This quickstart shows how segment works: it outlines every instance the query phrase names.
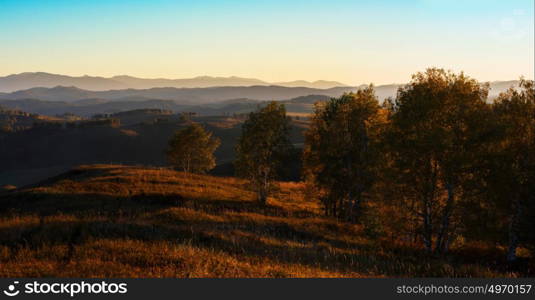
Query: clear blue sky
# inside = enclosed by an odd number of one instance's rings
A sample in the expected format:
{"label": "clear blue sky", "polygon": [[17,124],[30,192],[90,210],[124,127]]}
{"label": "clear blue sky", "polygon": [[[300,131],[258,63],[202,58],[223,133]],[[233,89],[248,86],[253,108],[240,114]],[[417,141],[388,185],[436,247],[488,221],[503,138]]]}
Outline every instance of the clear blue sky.
{"label": "clear blue sky", "polygon": [[412,73],[434,66],[465,72],[481,81],[515,79],[522,75],[528,78],[534,78],[534,0],[441,0],[313,1],[272,0],[268,1],[166,1],[162,0],[142,1],[131,0],[127,1],[51,1],[0,0],[0,75],[32,71],[40,71],[73,75],[110,76],[124,74],[143,77],[183,78],[202,75],[254,77],[270,81],[334,79],[350,84],[408,82]]}

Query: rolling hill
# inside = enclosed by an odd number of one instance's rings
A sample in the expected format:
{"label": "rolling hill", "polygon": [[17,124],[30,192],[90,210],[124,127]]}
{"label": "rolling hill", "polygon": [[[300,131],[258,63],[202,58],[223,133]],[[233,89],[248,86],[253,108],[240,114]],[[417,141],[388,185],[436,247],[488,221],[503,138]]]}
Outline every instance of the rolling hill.
{"label": "rolling hill", "polygon": [[115,165],[94,165],[78,167],[29,187],[0,192],[0,277],[111,277],[115,278],[136,277],[267,277],[271,278],[294,277],[488,277],[530,276],[517,271],[512,273],[498,264],[501,253],[492,245],[475,245],[453,246],[448,258],[439,258],[426,255],[414,244],[397,242],[388,234],[382,237],[372,236],[367,224],[354,225],[323,216],[320,203],[307,198],[302,183],[281,182],[279,191],[269,198],[267,205],[259,205],[243,180],[235,178],[188,174],[161,168],[130,167]]}
{"label": "rolling hill", "polygon": [[[93,120],[83,120],[72,126],[63,126],[64,121],[40,122],[37,126],[24,130],[4,133],[0,132],[0,167],[0,186],[8,184],[18,186],[29,184],[65,169],[82,164],[107,163],[137,164],[153,166],[166,166],[165,152],[170,137],[176,131],[189,123],[179,120],[179,116],[163,111],[139,110],[110,115],[111,118],[119,121],[119,123],[103,123]],[[217,166],[212,172],[219,175],[234,175],[232,163],[234,159],[236,141],[241,133],[241,123],[244,119],[222,116],[193,117],[193,120],[202,124],[217,137],[221,139],[221,144],[215,153]],[[292,119],[291,141],[297,145],[304,143],[303,132],[307,125],[306,121]],[[297,164],[289,178],[295,180],[300,178]]]}
{"label": "rolling hill", "polygon": [[113,101],[101,99],[83,99],[75,102],[53,101],[45,101],[33,99],[21,99],[17,100],[0,100],[0,105],[7,108],[20,110],[31,113],[52,116],[61,115],[66,113],[70,113],[84,117],[90,117],[96,114],[108,114],[138,109],[163,109],[172,110],[176,112],[187,110],[191,106],[179,105],[172,101],[168,100],[161,100],[125,101]]}
{"label": "rolling hill", "polygon": [[[130,98],[125,98],[118,100],[110,100],[92,98],[88,99],[84,99],[73,102],[57,101],[45,101],[33,99],[0,100],[0,106],[15,110],[19,110],[31,113],[51,116],[62,115],[68,113],[84,117],[90,117],[96,114],[109,114],[139,109],[161,109],[170,110],[176,113],[181,112],[193,112],[205,116],[216,116],[247,113],[256,109],[266,103],[265,101],[260,101],[249,99],[232,99],[219,102],[199,105],[191,105],[179,104],[174,101],[170,100],[147,99],[141,98],[134,99]],[[312,113],[313,109],[313,103],[317,101],[324,101],[330,98],[329,96],[315,95],[310,95],[283,101],[286,105],[287,112],[292,113]]]}

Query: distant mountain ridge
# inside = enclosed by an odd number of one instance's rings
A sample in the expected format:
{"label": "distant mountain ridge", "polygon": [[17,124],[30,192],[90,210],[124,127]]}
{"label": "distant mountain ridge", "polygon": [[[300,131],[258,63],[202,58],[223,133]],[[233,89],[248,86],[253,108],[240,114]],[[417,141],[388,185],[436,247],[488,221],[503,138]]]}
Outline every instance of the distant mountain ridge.
{"label": "distant mountain ridge", "polygon": [[327,89],[335,87],[347,87],[348,85],[335,81],[318,80],[316,81],[311,82],[303,80],[295,80],[297,81],[281,82],[277,82],[272,84],[275,85],[289,87],[305,87],[323,89]]}
{"label": "distant mountain ridge", "polygon": [[336,87],[348,86],[340,82],[320,80],[312,82],[302,80],[272,83],[253,78],[245,78],[233,76],[229,77],[221,77],[201,76],[192,78],[178,79],[173,79],[159,78],[153,79],[141,78],[125,75],[114,76],[109,78],[105,77],[91,76],[70,76],[40,72],[26,72],[24,73],[16,74],[0,77],[0,92],[11,92],[39,87],[43,87],[50,88],[58,86],[71,86],[86,90],[95,91],[100,91],[126,89],[144,89],[170,87],[179,88],[198,88],[232,86],[267,86],[274,85],[288,87],[303,87],[325,89]]}
{"label": "distant mountain ridge", "polygon": [[93,90],[125,89],[129,87],[123,83],[110,78],[87,76],[74,77],[70,76],[46,73],[44,72],[25,72],[27,73],[14,74],[3,77],[0,77],[0,92],[11,92],[33,88],[40,87],[52,88],[58,86],[75,86],[82,89]]}
{"label": "distant mountain ridge", "polygon": [[149,99],[172,100],[180,104],[202,104],[218,102],[231,99],[245,98],[262,101],[271,100],[285,100],[308,95],[322,95],[334,97],[339,96],[346,92],[354,91],[358,88],[350,87],[338,87],[327,89],[317,89],[302,87],[260,86],[254,86],[195,88],[162,88],[140,89],[127,89],[100,91],[91,91],[73,87],[57,86],[52,88],[33,88],[0,95],[0,99],[12,100],[23,99],[36,99],[48,101],[56,101],[73,102],[90,98],[120,101],[121,100],[134,98],[144,100]]}
{"label": "distant mountain ridge", "polygon": [[[197,88],[177,88],[171,87],[143,89],[120,89],[101,91],[86,90],[73,86],[57,86],[50,88],[40,87],[17,91],[10,93],[0,93],[0,99],[8,100],[27,99],[37,99],[47,101],[55,101],[74,102],[86,99],[98,99],[118,101],[171,100],[182,105],[196,105],[219,102],[231,99],[239,99],[244,98],[261,101],[274,100],[281,101],[311,95],[318,95],[330,97],[337,97],[347,92],[353,92],[364,86],[352,87],[348,86],[342,87],[335,87],[326,89],[302,87],[287,87],[275,85],[255,85],[253,86],[232,86]],[[389,97],[395,97],[398,90],[403,84],[375,85],[375,93],[379,100],[383,100]],[[497,81],[490,83],[489,99],[493,99],[500,93],[513,86],[518,86],[519,81]]]}
{"label": "distant mountain ridge", "polygon": [[[315,102],[328,100],[329,98],[339,96],[346,92],[353,92],[362,87],[339,87],[327,89],[315,89],[299,87],[264,86],[238,87],[186,88],[179,89],[175,88],[130,89],[101,91],[92,91],[84,90],[74,87],[58,87],[51,88],[35,88],[9,93],[0,93],[0,106],[12,109],[52,116],[59,114],[70,113],[88,117],[94,114],[103,113],[112,113],[136,109],[154,108],[171,110],[175,112],[184,111],[192,111],[205,115],[220,115],[224,113],[241,113],[251,111],[264,102],[272,100],[282,101],[286,106],[288,112],[295,113],[311,113]],[[395,98],[398,89],[403,85],[393,84],[374,87],[375,93],[380,101],[390,97]],[[493,99],[500,93],[512,86],[518,86],[518,81],[490,82],[489,100]]]}

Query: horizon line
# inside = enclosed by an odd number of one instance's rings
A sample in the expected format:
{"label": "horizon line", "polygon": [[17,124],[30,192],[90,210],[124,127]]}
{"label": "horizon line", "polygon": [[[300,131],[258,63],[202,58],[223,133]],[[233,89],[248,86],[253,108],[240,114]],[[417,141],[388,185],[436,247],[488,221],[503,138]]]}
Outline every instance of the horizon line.
{"label": "horizon line", "polygon": [[[405,82],[401,82],[377,83],[372,82],[356,84],[348,84],[339,80],[321,79],[312,80],[298,79],[283,81],[270,81],[258,78],[259,77],[245,77],[233,75],[225,76],[201,75],[190,77],[142,77],[126,74],[122,74],[109,76],[99,75],[91,75],[87,74],[79,75],[60,73],[55,73],[44,71],[23,71],[25,72],[13,73],[8,73],[0,74],[0,77],[6,77],[27,74],[38,74],[40,73],[50,75],[64,76],[76,78],[82,78],[86,77],[91,78],[96,78],[111,79],[122,76],[136,78],[136,79],[153,80],[181,80],[205,78],[228,79],[233,78],[258,80],[273,86],[278,86],[279,83],[283,84],[301,81],[309,83],[324,82],[333,82],[340,83],[340,86],[333,86],[336,87],[357,87],[371,84],[375,86],[396,85],[401,85],[409,83],[411,79]],[[480,80],[465,73],[468,77],[472,78],[481,83],[505,82],[512,81],[517,81],[523,79],[530,80],[534,80],[533,78],[529,78],[523,75],[519,75],[517,79],[504,79]],[[242,87],[253,86],[263,86],[260,84],[255,84],[251,85],[245,85]],[[453,70],[442,68],[449,72]],[[61,84],[53,87],[63,86]],[[419,71],[412,74],[415,74],[422,71]],[[224,87],[222,86],[213,86],[216,87]]]}

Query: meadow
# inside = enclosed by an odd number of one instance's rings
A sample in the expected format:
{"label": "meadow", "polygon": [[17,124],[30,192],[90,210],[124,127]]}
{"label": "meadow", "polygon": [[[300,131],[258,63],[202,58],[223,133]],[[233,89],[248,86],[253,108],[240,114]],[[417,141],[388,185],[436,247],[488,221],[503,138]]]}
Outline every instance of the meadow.
{"label": "meadow", "polygon": [[[522,268],[514,268],[504,262],[504,246],[481,242],[468,242],[458,246],[453,245],[449,253],[441,257],[424,254],[420,244],[404,241],[390,233],[377,237],[361,224],[344,223],[324,216],[321,204],[308,198],[302,182],[278,182],[279,190],[271,196],[265,206],[258,203],[244,180],[232,177],[218,177],[183,173],[164,168],[149,168],[115,165],[85,165],[30,187],[0,191],[0,277],[241,277],[521,277],[535,274],[532,260],[523,260]],[[519,257],[530,255],[521,249]]]}

